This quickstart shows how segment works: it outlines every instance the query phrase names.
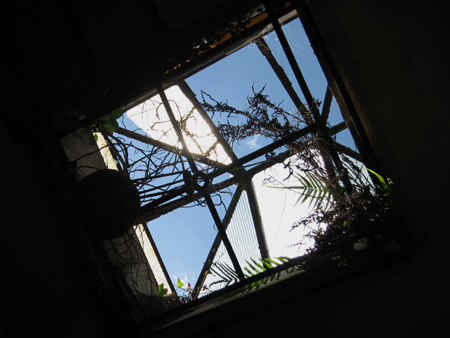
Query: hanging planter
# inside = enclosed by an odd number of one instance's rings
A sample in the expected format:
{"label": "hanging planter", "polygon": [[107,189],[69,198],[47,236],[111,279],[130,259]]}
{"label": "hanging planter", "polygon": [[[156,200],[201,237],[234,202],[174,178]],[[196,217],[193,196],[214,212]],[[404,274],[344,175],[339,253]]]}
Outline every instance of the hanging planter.
{"label": "hanging planter", "polygon": [[100,170],[84,178],[79,184],[75,194],[74,207],[76,216],[88,234],[101,239],[110,239],[118,237],[126,233],[129,228],[133,225],[139,211],[140,205],[139,194],[136,188],[129,178],[123,174],[115,170],[106,169]]}

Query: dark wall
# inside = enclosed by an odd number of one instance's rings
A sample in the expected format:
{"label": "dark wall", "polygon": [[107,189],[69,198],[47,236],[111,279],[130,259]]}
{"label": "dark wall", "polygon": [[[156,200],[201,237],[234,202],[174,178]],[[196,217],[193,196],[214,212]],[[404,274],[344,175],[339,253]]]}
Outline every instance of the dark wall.
{"label": "dark wall", "polygon": [[[288,324],[299,334],[329,337],[419,337],[436,335],[445,328],[449,312],[446,305],[450,300],[448,286],[450,275],[446,268],[450,253],[448,220],[446,213],[449,199],[447,193],[450,187],[450,180],[448,175],[450,138],[449,134],[448,93],[450,86],[449,48],[447,43],[449,36],[449,26],[443,2],[318,0],[307,2],[337,69],[344,82],[385,175],[391,177],[398,188],[405,218],[418,246],[415,255],[379,267],[375,270],[307,297],[299,298],[267,313],[263,318],[273,318],[271,332],[289,333]],[[241,324],[249,329],[249,324]]]}
{"label": "dark wall", "polygon": [[408,206],[406,214],[413,226],[421,227],[432,232],[438,239],[448,235],[449,228],[445,226],[446,218],[444,213],[448,199],[445,192],[450,186],[450,181],[446,172],[449,165],[449,151],[450,137],[448,131],[450,124],[447,95],[450,84],[450,70],[447,64],[449,49],[446,42],[449,36],[449,28],[442,2],[430,1],[425,4],[416,1],[329,1],[308,1],[313,14],[356,109],[385,174],[393,179],[400,190],[403,202]]}
{"label": "dark wall", "polygon": [[[307,2],[337,70],[341,77],[385,175],[392,178],[398,189],[406,220],[417,246],[417,252],[409,257],[389,262],[384,262],[373,270],[340,282],[308,295],[300,295],[302,284],[272,292],[264,292],[238,307],[227,306],[212,319],[204,318],[184,322],[176,333],[187,332],[202,325],[209,327],[203,336],[227,337],[242,331],[249,335],[298,335],[324,337],[418,337],[439,335],[447,325],[450,275],[446,268],[450,253],[449,230],[446,212],[449,199],[447,195],[450,185],[448,174],[449,158],[449,135],[448,92],[450,85],[449,49],[447,45],[449,30],[442,2],[317,0]],[[291,294],[280,303],[275,302],[278,297]]]}
{"label": "dark wall", "polygon": [[392,178],[399,191],[409,229],[418,245],[416,253],[408,257],[392,261],[382,261],[368,272],[360,272],[346,280],[336,281],[321,289],[304,294],[306,284],[319,286],[334,275],[329,271],[322,271],[323,275],[309,272],[305,284],[299,280],[276,290],[262,291],[236,303],[225,305],[213,315],[189,319],[160,333],[178,336],[190,336],[190,332],[196,332],[195,337],[227,337],[241,333],[252,336],[290,335],[324,337],[412,337],[435,336],[446,329],[450,296],[447,286],[450,280],[446,267],[449,254],[448,231],[445,212],[448,199],[446,192],[450,188],[447,174],[449,137],[448,131],[449,120],[446,91],[450,88],[447,41],[448,27],[443,19],[444,10],[438,1],[423,3],[412,1],[380,1],[316,0],[307,2],[337,70],[342,79],[385,174]]}
{"label": "dark wall", "polygon": [[[445,330],[449,301],[447,264],[449,229],[445,214],[450,186],[448,175],[449,118],[446,97],[449,87],[448,27],[445,23],[443,2],[316,0],[308,3],[384,171],[398,186],[408,222],[417,241],[425,237],[416,254],[307,296],[295,294],[294,287],[283,292],[294,295],[281,304],[273,301],[282,291],[261,294],[257,312],[252,301],[240,303],[240,308],[227,308],[216,313],[216,324],[204,326],[203,336],[227,336],[243,331],[247,334],[299,334],[332,337],[417,337]],[[91,280],[70,234],[70,223],[62,211],[54,180],[61,173],[44,167],[42,161],[55,161],[54,149],[23,141],[23,135],[44,138],[47,134],[46,124],[58,125],[59,109],[75,102],[93,115],[105,113],[121,100],[114,94],[125,91],[128,98],[139,93],[146,80],[141,77],[139,86],[129,86],[116,66],[153,55],[162,55],[151,44],[156,28],[144,20],[145,2],[131,1],[132,7],[116,1],[105,11],[90,2],[84,4],[91,9],[87,12],[80,11],[80,2],[74,2],[68,13],[62,2],[37,3],[23,7],[16,6],[5,42],[7,49],[1,63],[5,98],[2,116],[7,125],[2,124],[2,142],[7,151],[3,154],[2,177],[7,178],[10,188],[3,206],[1,241],[3,275],[1,294],[2,328],[9,328],[23,336],[108,336],[112,327],[102,315],[102,308],[86,283]],[[201,320],[186,322],[176,336],[189,336],[203,324]],[[74,13],[77,19],[72,26],[66,23]],[[134,44],[141,55],[132,54],[130,44]],[[143,36],[151,42],[148,46],[139,43]],[[97,98],[100,93],[110,95],[107,100]],[[126,20],[115,20],[121,12]],[[12,139],[22,139],[22,144],[13,143]],[[79,24],[83,29],[70,31]],[[43,156],[42,149],[47,149],[47,157]],[[98,13],[94,18],[86,13]],[[265,299],[268,307],[262,310]]]}

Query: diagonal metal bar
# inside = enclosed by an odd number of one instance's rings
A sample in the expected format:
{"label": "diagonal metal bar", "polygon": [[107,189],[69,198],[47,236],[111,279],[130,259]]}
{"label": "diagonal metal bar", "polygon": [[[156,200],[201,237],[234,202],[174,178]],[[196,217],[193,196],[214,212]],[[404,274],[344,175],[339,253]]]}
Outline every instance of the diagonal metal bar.
{"label": "diagonal metal bar", "polygon": [[253,183],[250,177],[246,185],[246,189],[248,199],[256,236],[259,247],[259,249],[262,259],[269,258],[268,249],[265,236],[264,234],[262,218],[260,212],[260,210]]}
{"label": "diagonal metal bar", "polygon": [[[258,150],[239,159],[237,164],[230,164],[221,169],[217,169],[208,175],[212,179],[226,172],[230,172],[237,165],[242,165],[263,155],[280,147],[292,142],[317,130],[317,126],[315,124],[298,131],[265,147],[261,148]],[[276,163],[280,163],[293,155],[292,150],[288,150],[274,157],[268,159],[262,163],[245,172],[224,181],[209,186],[206,190],[210,193],[218,191],[252,177],[257,173],[268,168]],[[146,204],[140,208],[146,211],[139,214],[148,221],[156,218],[177,208],[188,204],[201,198],[201,193],[194,193],[193,195],[184,197],[180,199],[161,206],[158,200],[150,203],[152,205],[148,209]],[[158,215],[154,213],[156,207],[158,207]],[[146,215],[144,214],[152,212],[152,214]]]}
{"label": "diagonal metal bar", "polygon": [[[283,69],[278,63],[270,50],[270,48],[263,39],[256,42],[260,50],[265,56],[274,71],[282,83],[291,98],[304,118],[307,125],[312,125],[315,121],[324,125],[318,113],[317,107],[313,99],[302,73],[290,48],[289,44],[273,11],[269,0],[269,4],[266,8],[276,34],[281,44],[283,50],[287,58],[296,79],[306,99],[312,113],[314,120],[312,118],[298,96]],[[324,160],[324,164],[327,172],[330,177],[336,176],[336,174],[332,162],[332,157],[328,153],[321,151],[321,154]],[[322,125],[319,125],[318,131],[322,134]],[[323,147],[318,147],[322,150]]]}
{"label": "diagonal metal bar", "polygon": [[[221,182],[209,186],[206,189],[210,194],[224,189],[234,184],[243,183],[251,178],[258,173],[270,167],[287,159],[293,155],[291,149],[269,159],[238,176],[235,176]],[[151,214],[142,214],[141,218],[147,222],[157,218],[180,207],[184,206],[197,200],[203,197],[199,192],[192,195],[183,197],[179,199],[158,207],[157,211],[154,209]]]}
{"label": "diagonal metal bar", "polygon": [[[183,82],[179,84],[180,88],[193,104],[201,116],[208,125],[229,157],[236,166],[231,172],[234,176],[238,176],[244,173],[247,169],[238,164],[239,160],[229,144],[223,137],[216,125],[212,121],[204,109],[187,83],[183,81]],[[264,234],[260,212],[253,185],[250,176],[250,178],[246,180],[245,187],[249,201],[253,224],[259,247],[262,258],[269,258],[266,241]],[[228,209],[223,222],[225,228],[231,220],[231,218],[242,191],[242,184],[239,184]],[[208,267],[206,263],[205,264],[199,277],[195,290],[197,290],[197,287],[202,285],[205,278],[204,273]],[[218,237],[211,248],[210,255],[213,250],[215,244],[220,245],[220,237]],[[299,111],[302,106],[303,105],[297,95],[297,102]],[[208,255],[207,262],[212,262],[214,255],[212,258]],[[291,85],[293,95],[296,94]],[[236,191],[238,195],[235,201]],[[231,213],[228,212],[232,209]]]}
{"label": "diagonal metal bar", "polygon": [[228,172],[236,165],[243,165],[261,156],[268,154],[276,149],[286,145],[294,142],[300,138],[314,132],[318,129],[316,124],[314,124],[299,130],[266,146],[262,147],[255,151],[238,159],[237,163],[230,164],[222,168],[217,169],[209,174],[208,177],[213,178],[219,176],[226,172]]}
{"label": "diagonal metal bar", "polygon": [[198,169],[188,148],[183,136],[179,123],[176,118],[170,106],[170,104],[161,85],[157,85],[157,91],[160,96],[166,111],[177,136],[178,140],[181,144],[183,153],[188,162],[192,172],[197,173]]}
{"label": "diagonal metal bar", "polygon": [[184,186],[182,187],[176,188],[171,190],[166,194],[157,199],[142,206],[139,211],[139,216],[142,216],[152,211],[160,205],[165,202],[167,202],[179,196],[183,195],[187,191],[185,187]]}
{"label": "diagonal metal bar", "polygon": [[[127,137],[150,145],[173,153],[178,154],[180,153],[180,149],[176,147],[157,140],[144,135],[139,134],[135,132],[119,127],[115,132],[122,135]],[[191,153],[194,160],[204,164],[212,166],[216,168],[224,167],[224,164],[210,159],[205,156],[199,154]],[[185,155],[185,149],[181,150],[181,155]]]}
{"label": "diagonal metal bar", "polygon": [[272,53],[270,48],[263,38],[259,38],[254,41],[260,51],[264,56],[275,73],[297,109],[308,124],[312,124],[311,117],[307,113],[303,103],[295,90],[292,85],[289,79],[284,70],[278,62]]}
{"label": "diagonal metal bar", "polygon": [[[198,290],[198,288],[202,286],[206,278],[206,273],[209,269],[214,260],[215,256],[220,245],[222,241],[220,234],[218,233],[212,245],[204,264],[202,269],[196,282],[194,290]],[[241,184],[237,185],[237,186],[232,198],[228,207],[224,218],[222,222],[224,229],[228,227],[240,198],[245,187]]]}
{"label": "diagonal metal bar", "polygon": [[332,174],[334,170],[330,165],[326,165],[330,156],[341,175],[342,183],[349,194],[353,189],[352,185],[348,177],[344,173],[346,172],[337,152],[333,146],[332,141],[326,127],[325,123],[321,118],[320,114],[307,84],[300,69],[296,59],[292,51],[285,35],[271,5],[271,1],[269,0],[268,6],[266,6],[269,17],[285,54],[308,104],[309,108],[318,127],[318,131],[324,142],[329,154],[322,153],[327,171]]}
{"label": "diagonal metal bar", "polygon": [[245,277],[239,263],[236,255],[234,251],[227,235],[226,231],[218,214],[214,204],[211,197],[207,192],[203,192],[203,196],[207,204],[211,214],[216,224],[223,243],[227,250],[229,256],[233,264],[235,270],[240,280],[244,280]]}
{"label": "diagonal metal bar", "polygon": [[[278,140],[258,150],[239,159],[235,162],[217,169],[208,175],[210,180],[223,174],[224,173],[233,171],[237,167],[241,166],[282,146],[294,142],[300,138],[317,131],[318,129],[316,124],[312,124],[312,125],[297,131],[284,138]],[[188,204],[201,198],[201,194],[194,194],[194,195],[184,197],[176,201],[161,206],[162,202],[166,202],[170,199],[166,198],[164,201],[157,200],[143,206],[140,215],[149,221],[175,209],[180,206]],[[245,172],[239,177],[251,177],[256,173],[276,163],[278,158],[280,162],[292,155],[291,151],[288,151],[266,162],[262,166],[258,166],[255,170],[251,170],[252,174]],[[228,180],[229,183],[219,184],[218,183],[216,191],[237,183],[240,179],[234,178],[232,183]],[[162,90],[162,86],[158,89],[163,92],[161,98],[165,98],[165,102],[166,110],[171,111],[170,105],[168,103],[167,98]],[[182,135],[179,126],[174,117],[175,123],[174,128],[177,128],[181,137]],[[145,215],[153,212],[158,207],[158,215]],[[208,191],[213,192],[210,186]],[[198,170],[195,166],[193,170]]]}
{"label": "diagonal metal bar", "polygon": [[327,122],[329,116],[332,99],[333,96],[331,90],[329,86],[327,86],[327,87],[323,104],[322,109],[321,115],[321,119],[326,123],[326,120]]}
{"label": "diagonal metal bar", "polygon": [[335,94],[338,100],[349,116],[351,120],[349,126],[356,144],[363,158],[366,165],[371,168],[382,174],[382,169],[359,116],[357,110],[345,85],[339,70],[335,63],[328,47],[318,27],[307,1],[303,0],[299,0],[295,2],[297,7],[296,11],[301,19],[302,24],[314,50],[328,70],[328,74],[336,90]]}
{"label": "diagonal metal bar", "polygon": [[344,130],[347,129],[347,125],[345,121],[344,121],[330,128],[329,131],[330,135],[334,135],[339,133]]}
{"label": "diagonal metal bar", "polygon": [[[217,211],[211,197],[207,191],[203,191],[202,194],[205,200],[223,241],[236,272],[240,280],[246,279],[240,266],[236,255],[232,247]],[[176,119],[163,89],[161,85],[158,85],[157,88],[159,94],[163,102],[164,106],[174,128],[178,138],[179,142],[181,142],[182,146],[186,151],[186,157],[191,168],[194,173],[198,173],[198,169],[191,155],[190,154],[182,133],[179,123]]]}
{"label": "diagonal metal bar", "polygon": [[[341,144],[335,141],[332,141],[334,146],[337,151],[364,163],[362,155],[348,147]],[[330,135],[334,135],[348,128],[347,123],[344,121],[330,128]]]}
{"label": "diagonal metal bar", "polygon": [[265,5],[266,9],[276,34],[280,42],[284,52],[293,71],[296,79],[309,106],[310,110],[317,110],[313,97],[309,89],[292,51],[285,35],[271,5],[271,1],[269,0],[267,5]]}
{"label": "diagonal metal bar", "polygon": [[179,87],[183,93],[190,101],[208,126],[210,127],[212,132],[224,149],[224,150],[233,162],[237,160],[237,157],[228,142],[225,140],[215,124],[211,120],[209,116],[203,108],[201,104],[197,99],[195,94],[185,81],[178,84]]}
{"label": "diagonal metal bar", "polygon": [[[225,216],[222,222],[225,229],[227,228],[232,218],[237,205],[244,189],[247,193],[247,197],[249,202],[251,214],[253,221],[256,235],[261,255],[261,258],[269,258],[267,246],[262,225],[262,220],[253,184],[251,181],[251,177],[248,177],[243,184],[238,184],[238,185],[230,203]],[[207,257],[204,265],[197,280],[194,290],[201,288],[206,278],[206,273],[213,262],[218,249],[221,243],[221,236],[218,234],[215,239]]]}
{"label": "diagonal metal bar", "polygon": [[364,162],[362,157],[361,154],[360,154],[352,149],[341,144],[337,142],[334,142],[334,145],[337,150],[342,153],[358,161],[363,162]]}

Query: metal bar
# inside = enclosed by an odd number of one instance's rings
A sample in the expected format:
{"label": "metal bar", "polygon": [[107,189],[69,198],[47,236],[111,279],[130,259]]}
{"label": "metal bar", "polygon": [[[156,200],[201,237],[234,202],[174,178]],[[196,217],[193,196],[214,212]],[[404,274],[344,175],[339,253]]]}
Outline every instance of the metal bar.
{"label": "metal bar", "polygon": [[333,96],[331,90],[329,86],[327,86],[327,90],[326,91],[324,100],[322,108],[321,117],[324,122],[326,122],[327,121],[329,116],[332,99]]}
{"label": "metal bar", "polygon": [[[211,120],[209,116],[204,109],[187,83],[183,81],[183,82],[179,84],[181,91],[187,96],[204,120],[208,125],[232,161],[236,166],[237,172],[232,171],[234,176],[239,175],[245,172],[245,168],[238,164],[239,160],[229,144],[225,140],[215,124]],[[262,227],[262,220],[250,177],[249,181],[250,189],[246,189],[248,194],[254,228],[257,238],[262,258],[268,258],[268,252],[263,230]],[[237,190],[239,193],[235,201],[236,191],[235,193],[223,221],[225,229],[228,226],[235,208],[242,191],[242,185],[238,185]],[[205,263],[196,285],[196,291],[201,278],[203,278],[201,283],[203,283],[205,270],[207,267]],[[211,263],[214,257],[214,255],[211,259],[208,255],[207,262],[209,258]],[[299,98],[297,103],[300,103],[299,110],[302,104]],[[229,213],[230,208],[232,208],[232,212]],[[211,250],[214,248],[214,243],[213,246]]]}
{"label": "metal bar", "polygon": [[234,163],[237,159],[236,155],[229,144],[225,140],[215,124],[213,123],[201,104],[197,99],[195,94],[185,81],[178,83],[179,87],[185,96],[188,98],[205,122],[211,129],[214,135],[222,146],[223,146],[224,150]]}
{"label": "metal bar", "polygon": [[359,117],[356,109],[344,83],[338,69],[318,27],[309,6],[305,0],[298,0],[298,7],[296,10],[300,18],[314,50],[329,71],[327,75],[331,77],[337,89],[335,96],[339,96],[351,119],[353,125],[350,129],[360,152],[366,165],[372,168],[381,174],[383,174],[382,170],[363,125]]}
{"label": "metal bar", "polygon": [[[198,290],[198,288],[202,286],[206,278],[206,272],[210,267],[213,262],[218,249],[222,241],[220,234],[218,233],[212,245],[196,283],[194,290]],[[231,220],[237,205],[244,189],[243,185],[239,184],[236,188],[232,198],[228,207],[226,213],[222,222],[224,229],[226,230]],[[197,292],[196,297],[199,296]]]}
{"label": "metal bar", "polygon": [[334,135],[346,129],[347,129],[347,125],[345,121],[342,122],[330,128],[330,132],[329,130],[330,135]]}
{"label": "metal bar", "polygon": [[186,192],[186,188],[184,187],[180,187],[182,188],[177,188],[170,191],[165,195],[159,198],[158,199],[146,204],[140,208],[139,212],[139,216],[141,216],[152,211],[156,208],[161,204],[170,200],[185,193]]}
{"label": "metal bar", "polygon": [[268,248],[267,246],[266,239],[264,234],[262,218],[260,212],[260,210],[253,183],[250,178],[248,183],[250,183],[246,185],[246,190],[250,208],[252,218],[259,247],[261,258],[269,258]]}
{"label": "metal bar", "polygon": [[226,172],[228,172],[236,165],[242,165],[268,153],[276,149],[285,145],[293,142],[304,136],[308,135],[310,133],[317,131],[317,126],[318,125],[314,124],[299,130],[287,136],[257,150],[251,153],[240,158],[236,164],[230,164],[223,168],[218,169],[209,174],[209,177],[213,178],[221,175]]}
{"label": "metal bar", "polygon": [[[276,16],[269,0],[267,6],[265,6],[273,27],[278,38],[296,79],[304,95],[309,106],[309,110],[318,126],[318,130],[324,141],[322,142],[319,140],[320,143],[326,143],[319,147],[319,149],[328,148],[328,154],[321,150],[320,151],[322,157],[323,157],[325,169],[330,177],[335,177],[336,175],[332,162],[335,162],[338,168],[340,168],[338,154],[334,154],[332,149],[330,149],[329,142],[329,136],[325,127],[325,123],[321,119],[317,107],[310,91],[292,51],[286,37]],[[351,189],[351,185],[344,183],[348,190]],[[311,118],[305,121],[310,125],[312,124]]]}
{"label": "metal bar", "polygon": [[270,65],[280,81],[284,88],[295,105],[297,109],[302,115],[305,120],[308,124],[312,123],[310,116],[306,113],[306,109],[303,103],[297,94],[284,70],[273,55],[268,45],[263,38],[255,39],[255,43]]}
{"label": "metal bar", "polygon": [[334,145],[337,150],[342,153],[354,159],[363,163],[364,163],[362,156],[357,152],[348,147],[345,146],[337,142],[334,142]]}
{"label": "metal bar", "polygon": [[203,196],[207,204],[211,214],[216,224],[223,243],[233,264],[236,273],[241,281],[245,279],[245,277],[239,263],[236,255],[233,249],[225,230],[210,195],[204,191]]}
{"label": "metal bar", "polygon": [[138,218],[139,223],[141,223],[149,241],[154,252],[158,262],[162,270],[169,285],[169,287],[171,291],[175,291],[175,289],[170,277],[167,271],[164,263],[162,259],[155,243],[151,234],[151,233],[146,224],[142,223]]}
{"label": "metal bar", "polygon": [[[209,186],[206,190],[210,193],[216,192],[235,184],[242,183],[251,178],[258,173],[274,165],[275,164],[280,163],[293,155],[292,151],[288,150],[274,157],[269,159],[262,163],[245,172],[241,175],[232,177],[224,181]],[[203,194],[199,193],[194,193],[193,195],[184,197],[180,199],[166,204],[158,207],[158,214],[153,213],[146,215],[142,214],[141,216],[147,222],[157,218],[160,216],[172,211],[178,208],[186,205],[201,198]]]}
{"label": "metal bar", "polygon": [[[211,197],[208,192],[203,191],[202,193],[211,214],[213,218],[232,262],[236,272],[240,280],[246,279],[239,264],[238,260],[229,240]],[[191,168],[194,173],[198,173],[198,169],[191,155],[190,154],[186,144],[180,127],[174,115],[167,98],[161,85],[158,85],[157,88],[159,94],[163,102],[164,106],[174,128],[178,138],[179,142],[181,142],[182,146],[186,151],[186,157]]]}
{"label": "metal bar", "polygon": [[283,264],[273,267],[246,279],[238,282],[216,291],[199,299],[197,299],[192,302],[187,303],[150,318],[138,324],[138,325],[142,327],[151,323],[156,323],[161,319],[165,320],[172,317],[174,314],[187,313],[197,306],[218,298],[221,297],[252,283],[284,271],[288,269],[292,269],[297,266],[301,266],[301,264],[305,262],[308,257],[306,255],[294,258],[293,258]]}
{"label": "metal bar", "polygon": [[284,52],[293,71],[298,83],[309,106],[309,110],[317,109],[315,102],[297,63],[296,59],[283,32],[280,24],[274,12],[270,2],[265,6],[271,22],[277,36],[280,42]]}
{"label": "metal bar", "polygon": [[[183,173],[183,171],[177,171],[179,172],[174,172],[163,174],[159,174],[155,176],[150,177],[152,178],[156,178],[167,177],[171,176],[182,175]],[[149,177],[144,177],[140,178],[130,180],[134,183],[135,182],[137,182],[144,181],[149,179]]]}
{"label": "metal bar", "polygon": [[286,37],[275,15],[271,6],[269,4],[267,10],[273,26],[291,67],[303,93],[306,99],[314,119],[318,126],[318,131],[324,141],[325,145],[328,150],[329,155],[322,152],[322,155],[328,172],[335,176],[334,171],[331,165],[327,164],[328,160],[330,156],[339,171],[343,174],[341,179],[348,193],[350,193],[353,189],[351,182],[345,174],[345,170],[337,153],[333,146],[331,139],[324,122],[322,120],[314,100],[300,69],[293,53],[290,47]]}
{"label": "metal bar", "polygon": [[157,87],[158,93],[162,100],[167,113],[177,136],[178,140],[182,145],[182,149],[184,150],[184,155],[188,161],[188,162],[193,173],[197,173],[198,169],[189,150],[182,134],[181,127],[180,129],[179,123],[176,119],[174,114],[170,106],[170,104],[160,83]]}
{"label": "metal bar", "polygon": [[[222,168],[217,169],[208,175],[211,180],[214,178],[219,176],[226,172],[230,172],[238,166],[244,164],[289,143],[291,143],[308,134],[317,131],[317,124],[313,124],[309,126],[291,134],[239,159],[238,159],[237,163],[233,163]],[[201,198],[201,194],[193,194],[192,196],[188,196],[167,205],[161,206],[158,210],[162,212],[156,216],[149,217],[147,221],[149,221],[158,217],[179,207],[190,203]],[[251,177],[260,171],[266,169],[272,165],[280,162],[293,155],[290,150],[283,153],[246,172],[241,175],[241,178],[247,177]],[[234,177],[225,183],[221,183],[207,188],[209,192],[218,191],[238,182],[241,179]],[[161,203],[152,202],[141,207],[140,215],[142,216],[155,210]]]}
{"label": "metal bar", "polygon": [[[124,136],[153,146],[176,154],[180,154],[185,156],[186,151],[184,149],[180,149],[174,146],[172,146],[160,141],[141,134],[119,127],[115,132]],[[194,160],[204,164],[219,168],[224,166],[224,164],[210,159],[205,156],[199,154],[191,153]]]}
{"label": "metal bar", "polygon": [[[156,186],[152,186],[152,188],[147,189],[139,191],[140,194],[144,194],[145,193],[154,191],[160,189],[164,187],[166,187],[179,183],[184,182],[184,180],[176,180],[168,183],[163,184]],[[156,193],[159,195],[166,193],[164,192],[159,192],[161,193]]]}

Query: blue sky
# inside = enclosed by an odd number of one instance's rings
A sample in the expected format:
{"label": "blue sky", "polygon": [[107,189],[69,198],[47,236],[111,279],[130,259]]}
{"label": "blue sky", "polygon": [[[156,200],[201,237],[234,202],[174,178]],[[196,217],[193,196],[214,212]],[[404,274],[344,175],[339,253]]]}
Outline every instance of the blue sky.
{"label": "blue sky", "polygon": [[[247,95],[251,94],[252,86],[258,91],[265,86],[265,92],[273,102],[278,103],[283,102],[283,107],[289,111],[294,110],[294,106],[283,89],[280,82],[266,60],[262,55],[256,45],[252,44],[238,51],[186,80],[188,84],[201,101],[200,91],[205,91],[217,100],[226,101],[231,105],[241,109],[245,107]],[[217,232],[215,225],[207,208],[198,206],[193,208],[181,208],[147,224],[154,239],[171,278],[176,286],[176,277],[194,285]],[[326,89],[326,81],[312,49],[298,19],[294,20],[283,28],[314,98],[323,101]],[[284,69],[299,94],[301,93],[275,34],[271,33],[265,38],[277,60]],[[241,156],[254,150],[262,145],[260,139],[255,138],[242,143],[234,149],[237,155]],[[330,117],[330,124],[335,125],[343,120],[333,99]],[[349,132],[345,132],[338,137],[338,141],[354,148]],[[281,215],[275,233],[279,234],[281,224],[284,220]],[[282,206],[284,208],[295,208],[292,204]],[[276,238],[269,238],[268,243],[274,242]],[[223,214],[224,209],[219,207],[219,211]],[[304,98],[300,94],[301,99],[305,102]]]}

